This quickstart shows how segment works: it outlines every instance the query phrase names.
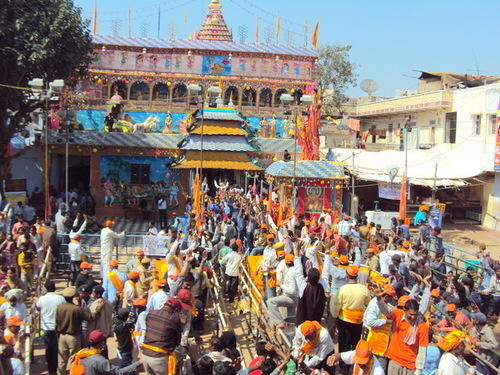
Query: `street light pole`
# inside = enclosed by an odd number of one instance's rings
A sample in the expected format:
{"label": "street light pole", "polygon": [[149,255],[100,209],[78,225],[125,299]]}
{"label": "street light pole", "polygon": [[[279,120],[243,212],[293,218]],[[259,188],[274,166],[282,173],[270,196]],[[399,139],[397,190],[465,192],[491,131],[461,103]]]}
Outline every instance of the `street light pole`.
{"label": "street light pole", "polygon": [[[38,101],[42,99],[43,107],[45,127],[44,132],[45,137],[44,148],[44,190],[45,204],[44,217],[47,221],[50,211],[50,194],[49,190],[50,186],[48,141],[49,131],[48,115],[49,107],[49,100],[52,99],[52,95],[62,92],[64,85],[64,80],[58,79],[48,83],[48,87],[45,87],[45,81],[41,78],[34,78],[27,83],[32,89],[32,98]],[[54,97],[58,99],[57,96]]]}

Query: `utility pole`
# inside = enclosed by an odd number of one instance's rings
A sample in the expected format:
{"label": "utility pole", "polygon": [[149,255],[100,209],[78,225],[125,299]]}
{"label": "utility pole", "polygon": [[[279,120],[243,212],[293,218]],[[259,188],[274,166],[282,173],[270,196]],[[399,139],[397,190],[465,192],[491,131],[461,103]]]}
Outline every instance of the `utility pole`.
{"label": "utility pole", "polygon": [[352,160],[351,179],[351,217],[355,217],[355,216],[357,209],[355,209],[355,178],[354,174],[355,168],[355,154],[356,153],[352,152]]}
{"label": "utility pole", "polygon": [[436,202],[435,201],[436,190],[437,174],[438,164],[436,161],[435,165],[434,174],[433,186],[432,193],[432,203]]}

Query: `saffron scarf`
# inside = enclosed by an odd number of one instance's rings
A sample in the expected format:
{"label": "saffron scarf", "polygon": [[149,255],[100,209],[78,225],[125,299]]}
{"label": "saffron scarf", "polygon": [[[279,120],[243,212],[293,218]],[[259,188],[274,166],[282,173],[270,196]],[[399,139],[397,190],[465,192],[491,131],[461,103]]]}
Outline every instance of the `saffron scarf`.
{"label": "saffron scarf", "polygon": [[310,340],[305,339],[305,342],[300,349],[301,353],[307,354],[311,353],[313,349],[317,346],[319,339],[320,333],[322,326],[316,321],[305,321],[301,324],[300,329],[301,333],[305,336],[309,336],[314,334],[314,337]]}

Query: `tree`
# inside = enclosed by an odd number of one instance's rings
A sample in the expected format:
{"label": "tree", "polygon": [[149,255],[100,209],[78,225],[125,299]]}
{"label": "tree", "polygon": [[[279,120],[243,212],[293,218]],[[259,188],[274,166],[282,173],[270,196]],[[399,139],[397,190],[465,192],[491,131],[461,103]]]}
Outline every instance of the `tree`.
{"label": "tree", "polygon": [[77,78],[83,76],[91,59],[92,45],[88,22],[82,20],[80,8],[74,6],[72,0],[4,0],[0,9],[0,181],[7,178],[10,159],[7,154],[8,146],[14,134],[24,129],[33,111],[43,106],[43,101],[28,101],[28,91],[19,88],[28,87],[28,81],[33,78],[42,78],[47,82],[57,79]]}
{"label": "tree", "polygon": [[336,112],[343,113],[342,107],[347,101],[347,97],[344,92],[351,86],[355,86],[357,75],[355,72],[356,65],[349,61],[349,54],[351,46],[324,45],[320,47],[317,68],[318,79],[322,97],[323,111],[326,113],[332,113]]}

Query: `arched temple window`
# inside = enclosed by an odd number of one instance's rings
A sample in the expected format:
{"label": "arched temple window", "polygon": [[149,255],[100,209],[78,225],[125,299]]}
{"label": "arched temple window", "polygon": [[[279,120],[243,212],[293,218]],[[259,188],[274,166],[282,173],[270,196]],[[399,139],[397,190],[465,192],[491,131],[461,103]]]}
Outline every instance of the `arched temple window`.
{"label": "arched temple window", "polygon": [[226,106],[229,102],[231,97],[234,104],[234,105],[238,105],[239,99],[239,93],[237,87],[233,86],[229,86],[226,90],[224,96],[224,103]]}
{"label": "arched temple window", "polygon": [[137,81],[132,84],[130,92],[130,100],[149,100],[149,95],[150,89],[146,82],[142,81]]}

